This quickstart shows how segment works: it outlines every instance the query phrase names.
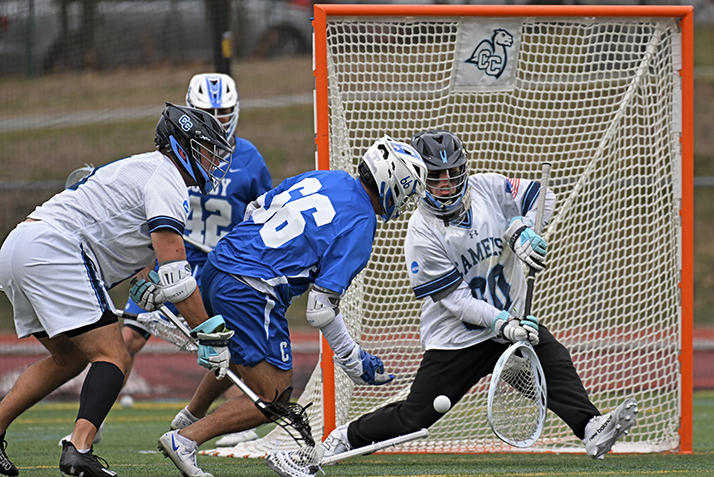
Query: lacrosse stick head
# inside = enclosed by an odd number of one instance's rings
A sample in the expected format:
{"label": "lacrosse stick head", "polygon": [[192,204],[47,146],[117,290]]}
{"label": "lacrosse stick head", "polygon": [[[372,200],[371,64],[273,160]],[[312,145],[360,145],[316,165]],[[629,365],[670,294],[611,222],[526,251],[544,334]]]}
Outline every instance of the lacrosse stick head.
{"label": "lacrosse stick head", "polygon": [[[271,402],[261,400],[258,407],[265,416],[285,429],[288,434],[300,445],[304,445],[314,448],[315,444],[306,410],[313,404],[310,403],[305,406],[290,401],[293,388],[290,386],[279,395]],[[298,437],[291,430],[297,431]]]}
{"label": "lacrosse stick head", "polygon": [[144,326],[148,332],[157,337],[177,346],[181,352],[197,353],[198,347],[194,341],[190,339],[173,323],[157,312],[151,312],[138,314],[133,318]]}
{"label": "lacrosse stick head", "polygon": [[321,469],[319,465],[320,458],[317,451],[314,447],[304,446],[297,450],[291,451],[274,451],[266,458],[266,462],[269,468],[282,477],[313,477]]}
{"label": "lacrosse stick head", "polygon": [[537,356],[530,343],[525,341],[512,344],[502,355],[494,368],[489,389],[488,402],[488,421],[494,433],[503,441],[512,446],[522,448],[529,447],[535,443],[541,434],[546,419],[547,407],[547,391],[544,373]]}

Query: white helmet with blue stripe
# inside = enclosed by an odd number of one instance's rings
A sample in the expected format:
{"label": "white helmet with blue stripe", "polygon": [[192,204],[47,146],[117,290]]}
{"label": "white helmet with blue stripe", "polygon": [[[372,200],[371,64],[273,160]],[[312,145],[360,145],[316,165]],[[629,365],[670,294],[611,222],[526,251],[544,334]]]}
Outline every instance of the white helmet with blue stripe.
{"label": "white helmet with blue stripe", "polygon": [[234,134],[237,125],[239,114],[239,95],[234,80],[227,74],[213,73],[195,75],[190,82],[186,97],[186,104],[191,107],[204,110],[214,115],[223,125],[226,131],[226,136],[229,140]]}
{"label": "white helmet with blue stripe", "polygon": [[362,181],[369,188],[378,195],[381,208],[381,217],[385,223],[393,218],[397,218],[400,214],[404,210],[417,199],[424,197],[427,169],[418,152],[412,147],[405,143],[398,142],[387,135],[378,140],[367,150],[358,166],[358,170]]}

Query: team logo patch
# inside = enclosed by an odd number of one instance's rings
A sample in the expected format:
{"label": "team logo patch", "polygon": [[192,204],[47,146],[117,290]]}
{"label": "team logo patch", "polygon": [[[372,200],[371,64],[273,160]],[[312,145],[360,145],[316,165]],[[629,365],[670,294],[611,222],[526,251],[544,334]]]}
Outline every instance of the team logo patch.
{"label": "team logo patch", "polygon": [[189,116],[184,114],[180,117],[178,121],[184,131],[190,131],[193,126],[193,124]]}
{"label": "team logo patch", "polygon": [[183,207],[186,213],[189,213],[190,210],[189,203],[186,199],[183,203]]}
{"label": "team logo patch", "polygon": [[463,92],[483,92],[510,91],[514,89],[523,27],[523,20],[499,18],[490,19],[482,18],[471,18],[460,22],[458,36],[458,50],[454,57],[454,68],[453,85],[454,91]]}
{"label": "team logo patch", "polygon": [[495,29],[490,39],[484,39],[478,44],[470,56],[465,62],[475,65],[478,69],[483,71],[487,75],[499,78],[505,70],[508,60],[508,54],[507,49],[513,45],[514,41],[513,35],[504,29],[499,29]]}
{"label": "team logo patch", "polygon": [[414,275],[415,274],[419,272],[419,266],[417,262],[415,261],[413,261],[411,265],[411,271]]}

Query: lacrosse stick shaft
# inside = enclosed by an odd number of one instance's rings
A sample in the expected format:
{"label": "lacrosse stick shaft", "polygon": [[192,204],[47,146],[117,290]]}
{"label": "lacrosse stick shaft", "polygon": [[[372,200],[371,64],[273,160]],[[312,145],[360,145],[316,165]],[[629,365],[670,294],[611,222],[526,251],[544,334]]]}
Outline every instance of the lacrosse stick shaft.
{"label": "lacrosse stick shaft", "polygon": [[429,433],[427,429],[423,428],[421,430],[386,440],[378,442],[329,457],[322,460],[320,464],[323,465],[329,464],[352,457],[369,454],[379,450],[407,442],[415,439],[428,437]]}
{"label": "lacrosse stick shaft", "polygon": [[208,253],[212,251],[212,248],[193,239],[186,235],[183,235],[183,241],[197,248],[205,253]]}
{"label": "lacrosse stick shaft", "polygon": [[[225,375],[257,406],[261,409],[265,409],[266,406],[259,396],[252,391],[232,370],[228,369]],[[159,306],[159,310],[184,334],[190,339],[195,342],[195,340],[188,329],[164,304]]]}
{"label": "lacrosse stick shaft", "polygon": [[[536,215],[534,230],[536,234],[540,235],[542,231],[542,225],[545,206],[545,202],[549,180],[551,165],[548,161],[541,164],[541,173],[540,186],[538,200],[538,209]],[[531,315],[532,302],[535,278],[536,273],[535,269],[531,267],[528,274],[527,281],[527,292],[526,292],[524,316]]]}

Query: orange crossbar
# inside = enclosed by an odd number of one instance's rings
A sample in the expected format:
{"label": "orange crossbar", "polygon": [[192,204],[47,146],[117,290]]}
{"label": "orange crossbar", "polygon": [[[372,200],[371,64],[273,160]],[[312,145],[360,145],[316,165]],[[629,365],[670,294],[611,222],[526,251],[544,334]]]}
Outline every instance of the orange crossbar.
{"label": "orange crossbar", "polygon": [[[682,201],[680,213],[682,222],[682,271],[680,284],[682,321],[681,326],[681,400],[680,453],[692,453],[693,352],[692,348],[693,338],[693,7],[688,5],[682,6],[603,6],[514,5],[328,5],[317,4],[314,8],[313,26],[314,30],[313,70],[315,78],[315,93],[316,163],[318,169],[329,169],[329,130],[327,92],[327,52],[325,32],[328,16],[397,16],[420,17],[461,16],[502,17],[668,17],[679,18],[682,31],[682,123],[683,129],[681,139],[682,165]],[[323,336],[322,340],[323,412],[325,438],[336,427],[334,373],[331,350]]]}

